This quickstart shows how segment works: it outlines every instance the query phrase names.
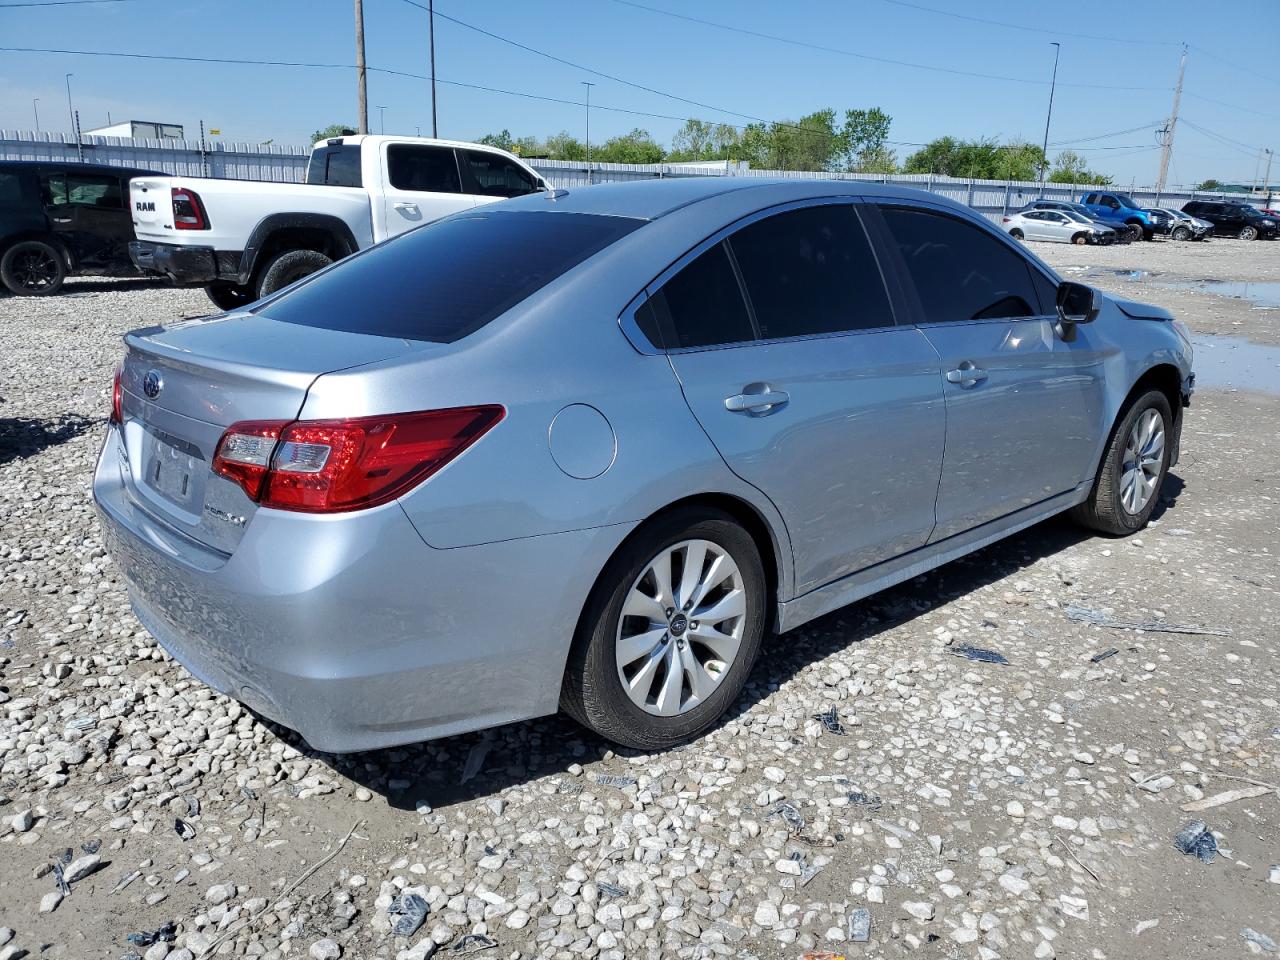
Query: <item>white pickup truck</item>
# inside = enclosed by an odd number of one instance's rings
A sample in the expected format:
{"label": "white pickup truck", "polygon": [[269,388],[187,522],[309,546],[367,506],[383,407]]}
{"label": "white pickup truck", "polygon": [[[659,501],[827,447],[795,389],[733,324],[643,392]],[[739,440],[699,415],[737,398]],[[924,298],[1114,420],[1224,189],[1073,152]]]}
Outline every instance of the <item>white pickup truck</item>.
{"label": "white pickup truck", "polygon": [[203,285],[219,308],[231,309],[256,300],[367,246],[460,210],[548,188],[544,180],[531,168],[506,151],[477,144],[424,138],[364,135],[330,139],[314,145],[304,184],[165,176],[142,176],[130,181],[130,200],[136,241],[130,243],[130,258],[143,273],[167,276],[179,285]]}

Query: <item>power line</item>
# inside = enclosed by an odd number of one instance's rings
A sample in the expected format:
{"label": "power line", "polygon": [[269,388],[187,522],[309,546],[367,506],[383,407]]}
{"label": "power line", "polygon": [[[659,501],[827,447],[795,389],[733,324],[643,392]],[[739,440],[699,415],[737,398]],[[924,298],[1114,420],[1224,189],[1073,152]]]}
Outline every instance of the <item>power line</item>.
{"label": "power line", "polygon": [[30,0],[30,2],[16,2],[0,4],[0,10],[6,9],[66,6],[91,4],[133,2],[133,0]]}
{"label": "power line", "polygon": [[1189,45],[1190,49],[1195,50],[1213,59],[1223,63],[1251,76],[1280,86],[1280,79],[1264,74],[1243,66],[1237,61],[1215,54],[1208,50],[1197,45]]}
{"label": "power line", "polygon": [[[1045,80],[968,71],[888,58],[757,31],[729,24],[704,19],[651,6],[631,0],[613,0],[614,3],[677,19],[754,37],[873,62],[967,77],[1040,86],[1047,86],[1051,83]],[[1170,88],[1147,86],[1119,86],[1107,84],[1058,82],[1058,86],[1115,91],[1165,91]]]}
{"label": "power line", "polygon": [[1262,148],[1240,142],[1216,133],[1183,117],[1185,125],[1218,143],[1240,153],[1255,157],[1259,155]]}
{"label": "power line", "polygon": [[1071,146],[1075,144],[1091,142],[1134,133],[1160,126],[1160,122],[1153,122],[1139,126],[1109,133],[1077,138],[1070,140],[1056,141],[1049,145],[1053,146]]}
{"label": "power line", "polygon": [[1232,109],[1268,119],[1275,120],[1277,115],[1256,110],[1225,101],[1215,99],[1184,90],[1183,96],[1189,97],[1209,103],[1218,106]]}
{"label": "power line", "polygon": [[1141,39],[1067,32],[1028,26],[952,12],[922,5],[904,0],[882,0],[882,2],[933,14],[998,27],[1055,36],[1064,36],[1079,39],[1145,45],[1178,46],[1174,41]]}

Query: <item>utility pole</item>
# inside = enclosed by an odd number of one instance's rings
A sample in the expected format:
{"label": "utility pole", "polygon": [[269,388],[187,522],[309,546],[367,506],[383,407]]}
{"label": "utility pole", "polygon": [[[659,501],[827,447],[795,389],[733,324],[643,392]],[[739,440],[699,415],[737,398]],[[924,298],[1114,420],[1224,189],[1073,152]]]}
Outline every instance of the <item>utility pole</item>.
{"label": "utility pole", "polygon": [[1055,56],[1047,114],[1042,152],[1042,159],[1040,171],[1041,195],[1043,196],[1045,177],[1048,166],[1047,148],[1054,95],[1056,87],[1056,75],[1060,53],[1060,42],[1051,42],[1055,49]]}
{"label": "utility pole", "polygon": [[1156,188],[1157,192],[1163,192],[1166,182],[1180,104],[1187,52],[1185,43],[1181,55],[1171,117],[1163,133],[1163,146],[1158,178]]}
{"label": "utility pole", "polygon": [[431,81],[432,127],[432,138],[438,138],[437,109],[435,66],[434,23],[434,0],[429,0],[428,6],[429,18],[430,73]]}
{"label": "utility pole", "polygon": [[356,59],[358,89],[358,124],[359,134],[368,134],[366,73],[363,7],[363,0],[354,0],[355,18]]}
{"label": "utility pole", "polygon": [[67,97],[69,117],[73,133],[75,129],[75,118],[71,95],[70,78],[74,75],[71,73],[65,74]]}
{"label": "utility pole", "polygon": [[1264,148],[1267,157],[1266,172],[1264,176],[1264,187],[1266,191],[1266,208],[1271,209],[1272,196],[1270,180],[1270,175],[1271,163],[1273,156],[1273,150],[1269,148]]}
{"label": "utility pole", "polygon": [[35,118],[35,124],[36,132],[40,133],[40,126],[38,112],[38,106],[39,98],[33,98],[33,110]]}

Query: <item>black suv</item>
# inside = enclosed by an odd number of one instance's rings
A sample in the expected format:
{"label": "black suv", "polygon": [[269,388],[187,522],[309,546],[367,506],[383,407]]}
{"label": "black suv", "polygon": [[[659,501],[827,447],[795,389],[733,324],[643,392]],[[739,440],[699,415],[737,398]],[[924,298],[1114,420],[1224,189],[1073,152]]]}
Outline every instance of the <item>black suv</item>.
{"label": "black suv", "polygon": [[1240,202],[1208,201],[1194,200],[1184,204],[1182,208],[1184,212],[1213,224],[1213,235],[1226,236],[1249,240],[1261,238],[1274,239],[1280,234],[1280,222],[1246,203]]}
{"label": "black suv", "polygon": [[68,275],[137,275],[128,255],[128,243],[135,238],[128,206],[128,180],[152,171],[121,167],[54,161],[0,162],[0,279],[9,290],[18,295],[44,295],[56,293]]}

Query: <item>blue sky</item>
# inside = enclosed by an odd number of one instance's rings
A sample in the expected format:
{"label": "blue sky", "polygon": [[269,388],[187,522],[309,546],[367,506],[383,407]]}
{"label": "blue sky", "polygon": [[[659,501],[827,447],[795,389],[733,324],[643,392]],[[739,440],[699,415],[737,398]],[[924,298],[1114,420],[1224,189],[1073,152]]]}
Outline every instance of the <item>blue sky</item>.
{"label": "blue sky", "polygon": [[[576,3],[438,0],[437,12],[592,69],[720,110],[641,90],[549,59],[438,18],[436,32],[438,79],[579,102],[591,80],[593,142],[641,126],[666,143],[685,116],[745,124],[746,116],[790,120],[816,109],[879,106],[893,117],[891,135],[902,158],[918,143],[944,134],[1042,140],[1054,39],[1063,44],[1050,141],[1073,146],[1122,184],[1154,182],[1159,160],[1153,126],[1169,114],[1182,41],[1191,43],[1170,182],[1184,184],[1210,177],[1251,182],[1261,147],[1280,146],[1280,63],[1272,33],[1256,25],[1277,21],[1274,0],[1226,0],[1213,6],[1210,27],[1202,0],[1130,0],[1117,20],[1115,0],[1079,0],[1068,7],[1024,0],[773,0],[635,0],[650,7],[814,45],[800,46],[675,18],[614,0]],[[0,129],[32,129],[35,97],[43,130],[68,128],[64,73],[72,72],[72,94],[85,129],[116,119],[152,119],[182,123],[192,135],[201,119],[228,140],[305,143],[313,130],[333,122],[355,122],[354,70],[212,64],[0,51]],[[0,0],[0,46],[353,64],[353,8],[350,0],[147,0],[56,6],[9,6],[24,0]],[[514,135],[583,132],[583,107],[441,84],[438,88],[440,135],[468,139],[506,128]],[[364,0],[369,67],[427,74],[427,14],[404,0]],[[371,130],[380,131],[383,105],[387,133],[430,129],[429,89],[426,81],[374,71],[368,81]],[[934,70],[869,60],[866,56],[928,65]]]}

